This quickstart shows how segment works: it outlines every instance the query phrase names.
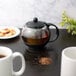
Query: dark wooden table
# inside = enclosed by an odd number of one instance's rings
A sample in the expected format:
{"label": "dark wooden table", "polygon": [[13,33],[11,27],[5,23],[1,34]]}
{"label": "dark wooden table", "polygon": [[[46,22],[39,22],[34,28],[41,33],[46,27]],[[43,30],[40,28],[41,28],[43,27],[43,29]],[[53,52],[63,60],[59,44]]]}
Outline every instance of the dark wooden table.
{"label": "dark wooden table", "polygon": [[[0,40],[0,46],[6,46],[12,49],[14,53],[16,51],[23,53],[22,54],[24,55],[26,62],[26,69],[23,75],[21,76],[60,76],[60,69],[61,55],[61,51],[65,48],[71,46],[76,46],[76,36],[73,36],[67,33],[68,32],[64,29],[60,29],[59,32],[60,34],[58,39],[54,42],[50,43],[50,42],[46,45],[45,49],[38,51],[32,52],[34,51],[29,51],[26,49],[27,47],[24,43],[21,37],[22,36],[19,36],[15,38],[7,40]],[[48,65],[42,65],[38,62],[40,57],[47,57],[51,59],[52,59],[52,63]],[[14,70],[16,71],[20,69],[21,65],[20,66],[21,62],[18,58],[14,60],[14,63],[13,67],[14,65]],[[52,35],[54,35],[53,33],[55,33],[55,31],[53,28],[52,33]]]}

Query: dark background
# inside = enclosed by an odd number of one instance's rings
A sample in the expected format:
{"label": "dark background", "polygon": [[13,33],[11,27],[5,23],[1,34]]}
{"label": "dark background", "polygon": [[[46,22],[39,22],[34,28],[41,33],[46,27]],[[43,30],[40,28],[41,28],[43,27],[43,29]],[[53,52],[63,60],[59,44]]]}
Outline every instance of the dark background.
{"label": "dark background", "polygon": [[[21,37],[21,36],[16,37],[16,38],[4,40],[0,40],[0,46],[6,46],[12,49],[14,53],[15,51],[20,52],[24,55],[26,63],[26,68],[24,74],[21,76],[60,76],[60,72],[61,56],[61,51],[65,48],[71,46],[76,46],[76,37],[75,35],[71,36],[73,35],[67,33],[66,29],[60,29],[59,32],[59,36],[57,40],[53,42],[49,42],[45,47],[45,48],[38,51],[37,50],[33,51],[29,50],[31,51],[28,50],[26,45],[24,43]],[[43,65],[39,63],[39,58],[41,57],[47,57],[51,59],[52,59],[52,63],[51,63],[48,65]],[[17,71],[19,70],[21,66],[21,62],[19,58],[17,58],[14,60],[14,64],[13,67],[14,65],[14,70]],[[52,33],[51,40],[55,35],[55,29],[52,29],[51,32]]]}

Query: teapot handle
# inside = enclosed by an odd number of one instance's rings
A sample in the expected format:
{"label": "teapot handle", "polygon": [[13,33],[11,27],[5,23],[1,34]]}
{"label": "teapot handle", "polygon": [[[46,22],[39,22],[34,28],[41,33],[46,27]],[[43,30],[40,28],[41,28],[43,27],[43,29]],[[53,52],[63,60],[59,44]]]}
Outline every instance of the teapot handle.
{"label": "teapot handle", "polygon": [[53,42],[58,39],[59,35],[59,30],[57,26],[51,23],[47,23],[48,28],[50,26],[54,26],[56,29],[56,37],[52,40],[49,42]]}

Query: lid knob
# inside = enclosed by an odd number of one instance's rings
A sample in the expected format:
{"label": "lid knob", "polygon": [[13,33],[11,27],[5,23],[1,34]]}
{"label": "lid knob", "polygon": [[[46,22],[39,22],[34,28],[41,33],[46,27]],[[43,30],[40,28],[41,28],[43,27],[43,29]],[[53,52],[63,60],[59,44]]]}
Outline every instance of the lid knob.
{"label": "lid knob", "polygon": [[33,20],[33,22],[37,23],[38,21],[39,20],[35,17]]}

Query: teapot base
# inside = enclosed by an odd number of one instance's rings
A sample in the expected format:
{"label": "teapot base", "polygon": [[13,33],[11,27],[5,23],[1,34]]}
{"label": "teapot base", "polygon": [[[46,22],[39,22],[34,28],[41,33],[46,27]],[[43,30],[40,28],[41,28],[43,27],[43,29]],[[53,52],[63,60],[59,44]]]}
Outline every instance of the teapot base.
{"label": "teapot base", "polygon": [[46,47],[42,46],[44,47],[27,47],[27,49],[26,49],[28,52],[35,53],[41,52],[45,50],[46,49],[48,48]]}
{"label": "teapot base", "polygon": [[43,46],[39,46],[41,45],[37,46],[36,45],[34,46],[30,45],[32,46],[28,45],[28,49],[36,51],[37,51],[41,50],[46,47]]}

